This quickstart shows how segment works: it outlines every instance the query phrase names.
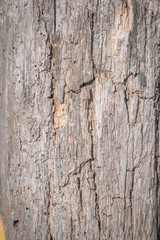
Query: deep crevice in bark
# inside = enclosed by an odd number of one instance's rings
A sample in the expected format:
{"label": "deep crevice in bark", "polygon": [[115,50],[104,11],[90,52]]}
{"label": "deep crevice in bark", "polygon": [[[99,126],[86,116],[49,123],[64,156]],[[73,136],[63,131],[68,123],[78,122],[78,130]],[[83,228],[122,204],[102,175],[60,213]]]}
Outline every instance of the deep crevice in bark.
{"label": "deep crevice in bark", "polygon": [[160,239],[160,229],[159,216],[160,212],[159,207],[159,188],[158,190],[159,184],[159,161],[158,163],[159,157],[159,121],[160,103],[160,83],[158,79],[158,83],[156,88],[155,101],[154,108],[155,106],[155,156],[154,169],[156,176],[156,183],[155,181],[156,187],[155,185],[156,189],[157,209],[156,213],[157,235],[157,239]]}
{"label": "deep crevice in bark", "polygon": [[101,239],[101,227],[100,212],[99,203],[99,199],[96,189],[97,191],[97,187],[95,179],[96,175],[95,170],[93,174],[93,179],[95,187],[95,191],[94,189],[95,193],[95,216],[97,220],[98,224],[99,236],[99,240]]}
{"label": "deep crevice in bark", "polygon": [[95,15],[95,13],[92,13],[91,18],[91,53],[92,67],[93,80],[95,80],[95,70],[94,55],[93,57],[94,51],[93,53],[94,47],[94,29],[95,25],[94,27],[95,23],[94,21]]}
{"label": "deep crevice in bark", "polygon": [[72,240],[73,238],[73,223],[72,214],[70,220],[71,218],[71,228],[70,239]]}
{"label": "deep crevice in bark", "polygon": [[86,161],[81,163],[79,167],[76,168],[76,169],[69,173],[67,178],[68,178],[67,182],[62,186],[60,187],[63,188],[70,184],[70,180],[71,176],[76,175],[81,173],[81,171],[86,164],[89,163],[90,163],[96,159],[92,159],[92,158],[88,160],[86,160]]}
{"label": "deep crevice in bark", "polygon": [[58,21],[56,19],[57,15],[56,17],[57,12],[56,7],[56,0],[54,0],[54,35],[56,32],[56,23],[57,25],[56,21]]}
{"label": "deep crevice in bark", "polygon": [[128,104],[129,98],[129,94],[126,86],[126,89],[124,91],[124,99],[126,107],[127,115],[128,124],[130,127],[130,123],[129,110]]}
{"label": "deep crevice in bark", "polygon": [[51,186],[52,182],[51,175],[51,170],[49,170],[49,175],[48,190],[49,188],[48,195],[48,200],[47,215],[48,228],[48,232],[49,240],[53,240],[53,238],[51,232],[51,223],[50,216],[51,206],[51,202],[52,188]]}

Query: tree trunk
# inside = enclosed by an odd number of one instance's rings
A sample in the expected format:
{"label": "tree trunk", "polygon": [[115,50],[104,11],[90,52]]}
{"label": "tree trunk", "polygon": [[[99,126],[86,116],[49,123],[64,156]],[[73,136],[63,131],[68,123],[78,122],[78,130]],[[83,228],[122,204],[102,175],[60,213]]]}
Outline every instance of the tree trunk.
{"label": "tree trunk", "polygon": [[160,154],[159,143],[160,75],[160,0],[81,0],[77,1],[71,0],[1,0],[0,5],[0,97],[1,101],[0,130],[1,141],[0,146],[1,155],[0,162],[0,193],[1,197],[0,206],[1,212],[5,226],[7,240],[61,240],[65,239],[80,240],[125,240],[160,240],[159,181],[159,158]]}

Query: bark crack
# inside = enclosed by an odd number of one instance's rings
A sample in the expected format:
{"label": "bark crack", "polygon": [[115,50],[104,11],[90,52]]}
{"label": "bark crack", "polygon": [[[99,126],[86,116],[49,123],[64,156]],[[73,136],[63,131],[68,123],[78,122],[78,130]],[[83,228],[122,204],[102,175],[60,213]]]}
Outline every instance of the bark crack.
{"label": "bark crack", "polygon": [[89,159],[86,161],[81,163],[80,166],[75,169],[71,172],[69,173],[67,178],[68,178],[67,182],[63,185],[62,184],[61,188],[64,188],[70,184],[70,180],[71,176],[80,174],[82,170],[88,162],[89,163],[90,163],[96,159],[91,159],[93,158]]}
{"label": "bark crack", "polygon": [[[93,170],[92,168],[92,164],[93,160],[95,160],[94,147],[94,143],[93,130],[92,121],[93,117],[92,112],[91,110],[91,121],[89,121],[88,131],[89,131],[91,138],[91,159],[92,161],[90,161],[90,165],[91,171],[93,171],[93,187],[92,191],[93,190],[95,194],[95,218],[97,219],[99,235],[99,240],[100,240],[101,236],[100,233],[101,235],[101,227],[100,212],[99,201],[99,197],[97,191],[96,177],[96,173],[95,169]],[[88,101],[88,106],[90,106],[90,105],[93,101],[92,91],[90,91],[90,97]]]}
{"label": "bark crack", "polygon": [[99,240],[100,240],[101,228],[100,212],[99,202],[99,198],[96,189],[97,191],[96,178],[95,180],[96,174],[94,170],[93,179],[94,184],[95,188],[95,191],[94,189],[95,193],[95,216],[97,220],[98,224],[99,236]]}
{"label": "bark crack", "polygon": [[93,53],[94,45],[94,19],[95,15],[96,14],[92,13],[91,22],[91,54],[92,68],[93,80],[92,81],[96,80],[95,79],[95,70],[94,55],[94,51]]}
{"label": "bark crack", "polygon": [[[131,225],[132,229],[133,229],[133,200],[132,202],[133,197],[134,183],[135,169],[132,171],[132,183],[130,193],[130,202],[131,216]],[[133,230],[132,230],[131,235],[133,240]]]}
{"label": "bark crack", "polygon": [[124,91],[124,99],[126,107],[127,115],[128,124],[130,127],[130,121],[129,112],[129,108],[128,104],[129,100],[129,95],[127,87],[126,88]]}
{"label": "bark crack", "polygon": [[[158,200],[159,196],[159,192],[158,190],[159,184],[159,180],[158,169],[159,165],[158,161],[159,155],[159,121],[160,103],[160,82],[158,81],[156,89],[155,100],[154,109],[155,107],[155,149],[154,158],[155,162],[154,162],[155,180],[155,184],[156,190],[155,190],[157,202],[159,202]],[[159,203],[157,203],[156,219],[157,235],[157,239],[159,239],[160,238],[159,221]]]}
{"label": "bark crack", "polygon": [[49,187],[48,185],[49,189],[48,196],[48,200],[47,215],[48,228],[48,232],[49,240],[53,240],[53,238],[51,232],[51,223],[50,218],[51,204],[51,195],[52,189],[51,191],[52,187],[52,183],[51,174],[51,168],[49,171]]}
{"label": "bark crack", "polygon": [[95,69],[94,54],[93,50],[94,48],[94,27],[95,23],[94,19],[95,17],[95,13],[92,12],[91,17],[90,29],[91,31],[91,47],[90,52],[91,56],[92,68],[92,79],[87,82],[84,82],[80,85],[78,90],[76,91],[71,89],[70,91],[66,92],[67,93],[78,94],[80,93],[82,88],[88,86],[92,85],[94,83],[95,79],[96,67]]}
{"label": "bark crack", "polygon": [[56,17],[57,12],[56,9],[56,0],[54,0],[54,35],[56,32],[56,23],[57,25],[56,20],[57,22]]}

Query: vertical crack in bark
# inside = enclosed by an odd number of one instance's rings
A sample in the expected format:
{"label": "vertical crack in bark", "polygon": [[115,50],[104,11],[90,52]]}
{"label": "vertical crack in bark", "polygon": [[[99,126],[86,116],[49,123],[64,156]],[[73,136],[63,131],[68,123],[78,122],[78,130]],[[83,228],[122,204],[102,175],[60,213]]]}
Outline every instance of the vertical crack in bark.
{"label": "vertical crack in bark", "polygon": [[157,239],[160,239],[159,221],[159,197],[158,188],[159,184],[158,167],[159,147],[159,121],[160,103],[160,83],[159,80],[156,89],[155,101],[154,105],[155,111],[155,155],[154,170],[156,177],[155,181],[156,189],[156,198],[157,202],[156,219],[157,237]]}
{"label": "vertical crack in bark", "polygon": [[96,179],[95,181],[96,174],[94,170],[93,178],[95,189],[95,216],[97,220],[98,224],[99,236],[99,240],[100,240],[101,236],[100,237],[101,232],[101,228],[100,213],[99,203],[99,199],[96,189],[97,191]]}
{"label": "vertical crack in bark", "polygon": [[126,217],[126,204],[127,190],[127,170],[126,168],[125,179],[125,183],[124,196],[124,220],[125,218],[123,228],[124,235],[124,239],[126,239],[126,235],[125,237],[126,233],[125,227]]}
{"label": "vertical crack in bark", "polygon": [[[53,73],[53,47],[51,43],[49,45],[50,52],[49,55],[49,68],[48,70],[52,77],[51,79],[50,92],[51,106],[52,118],[53,124],[54,126],[54,122],[55,106],[55,93],[54,95],[55,87],[55,79]],[[55,138],[56,136],[57,130],[54,127],[55,131]]]}
{"label": "vertical crack in bark", "polygon": [[[100,212],[99,203],[99,199],[97,191],[96,176],[95,167],[93,171],[92,164],[92,163],[95,159],[94,148],[94,144],[93,127],[93,122],[92,124],[93,119],[92,106],[91,108],[89,107],[93,101],[93,96],[91,88],[90,90],[90,98],[88,100],[88,111],[90,110],[91,112],[91,117],[90,115],[91,121],[89,123],[88,130],[90,134],[91,138],[91,155],[90,164],[90,168],[93,173],[93,184],[94,186],[92,190],[94,190],[95,194],[95,218],[97,219],[99,234],[99,240],[100,240],[101,228]],[[88,117],[89,117],[89,113],[88,112]]]}
{"label": "vertical crack in bark", "polygon": [[137,122],[139,110],[139,106],[140,102],[139,97],[138,99],[137,106],[135,118],[135,125]]}
{"label": "vertical crack in bark", "polygon": [[126,86],[126,89],[124,91],[124,99],[126,107],[127,115],[128,124],[130,127],[129,113],[129,109],[128,105],[129,97],[126,95],[128,95],[128,91]]}
{"label": "vertical crack in bark", "polygon": [[[160,219],[159,221],[160,215],[160,210],[159,193],[159,174],[160,169],[159,160],[159,140],[159,123],[160,105],[160,65],[158,65],[157,68],[157,77],[155,97],[154,105],[155,111],[155,155],[154,169],[156,180],[155,178],[156,192],[156,221],[157,239],[160,239]],[[159,43],[157,44],[156,45],[156,51],[158,54],[158,58],[160,61],[160,43]],[[157,13],[155,20],[156,22],[158,15],[158,10]]]}
{"label": "vertical crack in bark", "polygon": [[[129,133],[127,141],[127,159],[126,166],[125,181],[124,196],[124,220],[125,218],[123,228],[124,235],[124,239],[126,239],[126,233],[125,224],[127,212],[126,213],[127,209],[126,205],[127,191],[127,174],[128,170],[127,172],[128,168],[128,146],[130,134],[130,126],[129,129]],[[132,218],[132,208],[131,210],[131,220]],[[133,187],[132,185],[131,192],[132,192]],[[131,209],[132,207],[132,202],[131,204]],[[131,194],[132,196],[132,193]],[[132,223],[131,224],[132,226]]]}
{"label": "vertical crack in bark", "polygon": [[[124,196],[124,214],[125,218],[123,228],[124,236],[126,239],[126,228],[125,230],[126,224],[127,208],[126,202],[127,194],[127,176],[128,160],[128,146],[130,134],[130,120],[129,109],[129,105],[130,91],[128,85],[128,81],[130,77],[132,74],[131,72],[124,80],[124,84],[125,88],[124,93],[124,101],[126,106],[127,116],[127,120],[129,128],[129,133],[127,141],[127,157],[126,168],[125,179]],[[131,213],[131,228],[132,226],[132,202],[131,198],[132,200],[133,184],[133,180],[134,176],[132,176],[132,184],[130,192],[130,203],[131,207],[130,205]]]}
{"label": "vertical crack in bark", "polygon": [[51,199],[52,185],[51,170],[50,168],[49,170],[49,187],[48,185],[49,189],[48,196],[48,200],[47,215],[48,229],[48,234],[49,240],[53,240],[53,238],[51,232],[51,223],[50,218],[51,204]]}
{"label": "vertical crack in bark", "polygon": [[[97,0],[96,7],[96,12],[98,15],[99,4],[99,0]],[[98,18],[98,16],[95,17]]]}
{"label": "vertical crack in bark", "polygon": [[77,172],[77,181],[79,196],[79,204],[78,219],[79,224],[81,220],[80,219],[80,215],[82,214],[80,214],[82,210],[83,206],[82,190],[81,187],[81,178],[80,173],[78,174]]}
{"label": "vertical crack in bark", "polygon": [[73,234],[73,223],[72,214],[71,217],[71,227],[70,240],[74,239],[73,238],[72,236]]}
{"label": "vertical crack in bark", "polygon": [[[97,191],[96,176],[95,166],[93,167],[92,161],[93,163],[96,159],[95,160],[94,147],[94,136],[93,131],[94,131],[93,127],[94,127],[93,121],[94,121],[93,109],[93,105],[92,105],[94,101],[93,97],[92,88],[90,88],[90,96],[88,100],[87,107],[88,128],[88,132],[90,133],[91,142],[91,146],[90,150],[91,154],[91,159],[89,159],[90,166],[90,170],[93,174],[93,188],[89,190],[95,191],[94,192],[95,206],[95,217],[97,221],[99,233],[99,240],[100,240],[101,226],[100,216],[99,199]],[[93,50],[93,45],[91,49],[91,53]],[[93,61],[93,67],[94,65],[94,59]],[[93,23],[92,24],[92,29],[93,27]],[[93,19],[91,20],[93,21]],[[93,15],[92,16],[93,18]]]}
{"label": "vertical crack in bark", "polygon": [[50,44],[49,49],[50,49],[49,58],[49,72],[51,72],[52,68],[53,52],[53,48],[52,44]]}
{"label": "vertical crack in bark", "polygon": [[82,210],[82,194],[81,183],[80,176],[77,175],[77,181],[79,193],[80,205],[80,210]]}
{"label": "vertical crack in bark", "polygon": [[92,67],[93,81],[95,80],[95,70],[94,55],[94,51],[93,53],[94,45],[94,19],[95,15],[96,14],[92,13],[91,18],[91,55]]}
{"label": "vertical crack in bark", "polygon": [[[103,49],[104,39],[104,35],[103,35],[101,43],[101,56],[100,63],[101,61],[100,71],[103,71],[101,70],[102,68],[102,63]],[[102,29],[102,34],[103,32],[103,25],[104,21],[103,20],[103,14],[102,16],[102,25],[101,23]]]}
{"label": "vertical crack in bark", "polygon": [[133,196],[134,182],[135,171],[135,167],[132,172],[132,184],[130,192],[130,202],[131,216],[131,227],[132,231],[131,232],[132,240],[133,240],[133,200],[132,202]]}
{"label": "vertical crack in bark", "polygon": [[132,73],[130,73],[124,80],[124,84],[125,88],[124,93],[124,99],[126,107],[127,113],[128,124],[130,128],[130,123],[129,108],[129,103],[130,91],[128,85],[128,81],[130,77],[131,75],[132,77]]}
{"label": "vertical crack in bark", "polygon": [[56,32],[56,13],[57,15],[56,6],[56,0],[54,0],[54,35]]}
{"label": "vertical crack in bark", "polygon": [[[69,92],[71,92],[76,94],[80,94],[78,93],[82,90],[80,89],[84,87],[91,85],[92,85],[95,80],[96,70],[94,60],[94,50],[93,52],[94,46],[94,33],[95,21],[94,17],[95,19],[95,13],[92,12],[91,17],[90,23],[91,37],[91,47],[90,52],[91,56],[92,68],[92,79],[87,82],[84,82],[79,86],[80,88],[78,91],[73,91],[73,90]],[[97,9],[96,10],[97,12]]]}
{"label": "vertical crack in bark", "polygon": [[133,2],[132,0],[133,10],[133,22],[132,29],[129,34],[129,69],[131,66],[131,62],[133,59],[137,61],[138,58],[137,53],[137,43],[138,29],[139,13],[140,15],[139,10],[139,3],[135,0]]}

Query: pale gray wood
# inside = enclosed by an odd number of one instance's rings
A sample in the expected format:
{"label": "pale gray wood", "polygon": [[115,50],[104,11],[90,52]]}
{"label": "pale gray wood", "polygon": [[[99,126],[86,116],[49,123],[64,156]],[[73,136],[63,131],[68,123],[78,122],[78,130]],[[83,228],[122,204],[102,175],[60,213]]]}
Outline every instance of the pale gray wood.
{"label": "pale gray wood", "polygon": [[114,240],[160,240],[159,187],[159,109],[160,73],[160,5],[159,0],[81,0],[77,1],[71,0],[17,0],[13,1],[3,0],[0,3],[0,94],[1,103],[0,126],[1,150],[0,165],[1,170],[0,179],[0,207],[7,233],[7,240],[59,240],[63,239]]}

